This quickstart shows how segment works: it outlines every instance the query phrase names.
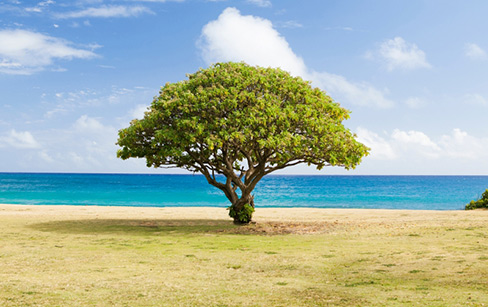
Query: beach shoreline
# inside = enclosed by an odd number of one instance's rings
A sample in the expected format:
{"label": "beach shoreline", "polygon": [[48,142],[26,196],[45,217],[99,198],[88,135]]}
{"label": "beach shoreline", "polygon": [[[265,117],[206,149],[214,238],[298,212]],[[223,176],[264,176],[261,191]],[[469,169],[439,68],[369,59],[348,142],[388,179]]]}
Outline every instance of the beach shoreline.
{"label": "beach shoreline", "polygon": [[[485,222],[488,218],[488,210],[467,211],[463,210],[444,210],[440,211],[432,210],[377,209],[335,208],[261,208],[257,207],[253,217],[254,222],[313,222],[318,223],[322,222],[339,221],[351,223],[383,223],[398,224],[412,222],[426,224],[433,224],[442,222],[468,219],[470,223]],[[231,220],[225,208],[209,207],[138,207],[116,206],[90,206],[68,205],[35,205],[13,204],[0,204],[0,217],[16,215],[21,216],[36,216],[43,219],[94,219],[98,218],[121,219],[152,219],[175,220]]]}

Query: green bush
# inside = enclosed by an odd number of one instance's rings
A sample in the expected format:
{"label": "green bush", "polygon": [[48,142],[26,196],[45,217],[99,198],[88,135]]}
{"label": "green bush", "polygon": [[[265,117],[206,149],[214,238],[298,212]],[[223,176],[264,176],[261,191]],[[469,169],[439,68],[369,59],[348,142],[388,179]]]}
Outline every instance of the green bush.
{"label": "green bush", "polygon": [[229,212],[229,216],[234,219],[234,223],[241,224],[246,224],[250,222],[252,218],[252,215],[254,211],[254,208],[249,204],[245,204],[239,211],[233,206],[228,207]]}
{"label": "green bush", "polygon": [[481,208],[488,208],[488,189],[486,189],[482,196],[479,200],[475,201],[473,200],[468,204],[465,206],[465,210],[471,210]]}

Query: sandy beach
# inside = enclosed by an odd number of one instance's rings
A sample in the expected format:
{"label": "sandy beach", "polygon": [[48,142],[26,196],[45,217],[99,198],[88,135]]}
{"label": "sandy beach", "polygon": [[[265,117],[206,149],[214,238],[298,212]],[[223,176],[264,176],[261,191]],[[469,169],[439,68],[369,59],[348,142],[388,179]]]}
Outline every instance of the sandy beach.
{"label": "sandy beach", "polygon": [[[258,208],[252,218],[257,222],[267,221],[312,222],[329,222],[333,220],[339,220],[362,223],[368,222],[375,223],[381,223],[385,222],[398,223],[414,222],[419,223],[440,223],[452,220],[459,220],[468,219],[472,222],[485,222],[488,217],[488,210],[467,211],[461,210],[444,211],[426,210],[396,210],[374,209],[330,209],[308,208]],[[133,218],[148,219],[195,219],[230,220],[226,208],[202,207],[157,207],[89,206],[43,205],[34,205],[0,204],[0,216],[17,215],[60,218],[66,219],[85,218]]]}

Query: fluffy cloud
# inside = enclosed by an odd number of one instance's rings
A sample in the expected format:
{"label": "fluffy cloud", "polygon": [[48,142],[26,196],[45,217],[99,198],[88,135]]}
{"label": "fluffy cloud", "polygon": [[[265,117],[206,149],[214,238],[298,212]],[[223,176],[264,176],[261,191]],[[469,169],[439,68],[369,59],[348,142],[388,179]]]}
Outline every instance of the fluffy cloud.
{"label": "fluffy cloud", "polygon": [[389,108],[393,106],[394,102],[386,98],[384,92],[377,89],[365,82],[356,83],[349,81],[343,76],[332,74],[325,72],[311,72],[309,78],[313,81],[314,85],[326,90],[328,93],[338,101],[345,102],[355,105],[364,106],[372,106],[380,108]]}
{"label": "fluffy cloud", "polygon": [[39,148],[40,145],[29,131],[18,132],[14,129],[10,131],[10,132],[3,136],[0,136],[0,147],[12,147],[20,149],[30,149]]}
{"label": "fluffy cloud", "polygon": [[487,58],[487,55],[485,51],[480,47],[476,44],[472,43],[469,43],[465,45],[465,55],[469,58],[476,60],[477,59],[481,59],[483,60]]}
{"label": "fluffy cloud", "polygon": [[0,73],[11,74],[31,74],[42,70],[53,63],[57,59],[61,59],[70,60],[75,58],[88,59],[96,57],[96,55],[93,51],[74,48],[72,43],[58,38],[47,36],[43,34],[24,30],[2,30],[0,33]]}
{"label": "fluffy cloud", "polygon": [[376,133],[363,128],[358,128],[356,132],[358,136],[358,140],[371,148],[371,155],[369,158],[377,160],[393,160],[397,159],[410,160],[422,160],[426,158],[430,160],[438,160],[449,161],[454,158],[458,163],[462,160],[467,161],[476,161],[480,159],[484,160],[488,159],[488,138],[482,138],[471,136],[466,132],[456,128],[452,130],[450,134],[445,134],[436,140],[433,139],[421,131],[404,131],[396,129],[390,134],[385,133],[383,138]]}
{"label": "fluffy cloud", "polygon": [[368,53],[366,57],[373,59],[378,59],[384,63],[389,71],[392,71],[396,69],[407,70],[412,70],[422,68],[430,68],[431,66],[426,59],[425,52],[419,49],[416,44],[407,43],[402,37],[396,37],[382,43],[377,51]]}
{"label": "fluffy cloud", "polygon": [[434,158],[440,157],[441,148],[435,143],[425,134],[419,131],[403,131],[395,129],[392,134],[392,139],[398,143],[399,147],[404,151],[409,150],[413,150],[425,157]]}
{"label": "fluffy cloud", "polygon": [[[31,129],[36,129],[35,140],[29,142],[28,134],[22,132],[24,137],[0,133],[0,150],[6,157],[15,162],[2,164],[4,171],[30,171],[71,172],[75,171],[86,172],[147,172],[152,170],[146,168],[143,160],[135,159],[123,161],[115,157],[118,148],[116,145],[118,129],[127,126],[130,120],[141,115],[146,107],[139,106],[133,101],[151,101],[155,92],[151,89],[137,87],[130,89],[114,87],[110,89],[95,91],[86,89],[70,92],[56,92],[42,94],[42,104],[47,112],[43,113],[46,121],[40,120],[36,123],[30,123]],[[15,150],[12,144],[18,148],[39,148],[39,150]],[[7,126],[12,124],[0,121],[0,125]],[[110,114],[107,118],[102,114]],[[51,125],[54,121],[58,126]],[[46,124],[53,128],[46,128]],[[42,143],[42,147],[35,146]],[[16,134],[20,135],[17,129]],[[97,113],[97,117],[92,116]]]}
{"label": "fluffy cloud", "polygon": [[357,136],[358,141],[363,143],[371,149],[369,158],[373,159],[382,160],[394,160],[397,156],[392,146],[383,138],[377,134],[364,128],[359,127],[356,132],[358,137]]}
{"label": "fluffy cloud", "polygon": [[439,143],[444,150],[446,155],[453,158],[468,159],[476,160],[477,159],[482,159],[486,161],[487,157],[488,147],[488,138],[478,138],[471,136],[466,132],[462,131],[459,129],[454,129],[450,135],[443,135]]}
{"label": "fluffy cloud", "polygon": [[294,74],[303,76],[306,72],[306,67],[302,58],[298,56],[293,52],[288,43],[273,27],[272,23],[268,20],[252,16],[242,16],[238,10],[234,8],[226,8],[217,20],[211,22],[204,26],[199,44],[204,60],[208,63],[212,63],[220,61],[244,61],[251,65],[279,67]]}
{"label": "fluffy cloud", "polygon": [[[44,112],[44,119],[40,118],[36,121],[32,120],[27,124],[36,142],[28,142],[26,136],[22,144],[18,139],[14,144],[14,137],[0,130],[0,150],[10,163],[5,162],[2,166],[5,171],[96,172],[152,172],[146,168],[144,159],[131,159],[126,161],[116,158],[118,129],[126,127],[133,118],[141,116],[148,105],[142,106],[134,102],[140,101],[150,103],[154,95],[154,89],[142,87],[127,88],[119,87],[94,90],[85,88],[81,90],[61,92],[50,92],[41,94],[41,102]],[[38,150],[17,150],[11,144],[24,148],[38,148]],[[13,126],[13,123],[0,121],[0,126]],[[23,131],[16,127],[18,136]],[[35,147],[35,143],[43,145]]]}
{"label": "fluffy cloud", "polygon": [[91,117],[86,115],[82,115],[69,127],[42,132],[46,150],[39,152],[37,158],[46,162],[55,161],[55,164],[49,166],[50,169],[55,168],[57,172],[66,169],[92,171],[98,169],[110,169],[114,170],[114,165],[118,162],[115,155],[116,149],[117,129],[110,125],[106,125],[99,119]]}
{"label": "fluffy cloud", "polygon": [[286,40],[273,26],[269,20],[253,16],[243,16],[236,8],[226,8],[218,19],[208,23],[202,30],[201,37],[197,45],[201,50],[202,56],[207,64],[223,61],[243,61],[251,65],[257,65],[265,67],[279,67],[293,74],[313,81],[315,85],[324,89],[340,102],[358,105],[381,107],[391,107],[394,103],[386,98],[383,92],[364,82],[351,82],[342,76],[323,72],[316,72],[307,68],[303,59],[294,53]]}
{"label": "fluffy cloud", "polygon": [[90,8],[79,11],[70,12],[62,13],[56,15],[57,18],[65,19],[70,18],[81,18],[90,17],[99,18],[122,17],[133,17],[138,16],[145,13],[154,13],[146,7],[140,6],[130,6],[114,5],[109,6],[103,6],[96,8]]}

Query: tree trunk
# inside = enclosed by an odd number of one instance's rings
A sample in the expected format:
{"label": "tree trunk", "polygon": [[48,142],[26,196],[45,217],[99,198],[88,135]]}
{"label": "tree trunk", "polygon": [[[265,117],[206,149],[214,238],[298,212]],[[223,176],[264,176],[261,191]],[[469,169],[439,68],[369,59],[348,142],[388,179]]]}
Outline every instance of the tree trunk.
{"label": "tree trunk", "polygon": [[229,208],[229,214],[234,220],[234,224],[247,224],[251,221],[254,210],[254,200],[252,195],[246,195],[248,196],[243,196],[235,201]]}

